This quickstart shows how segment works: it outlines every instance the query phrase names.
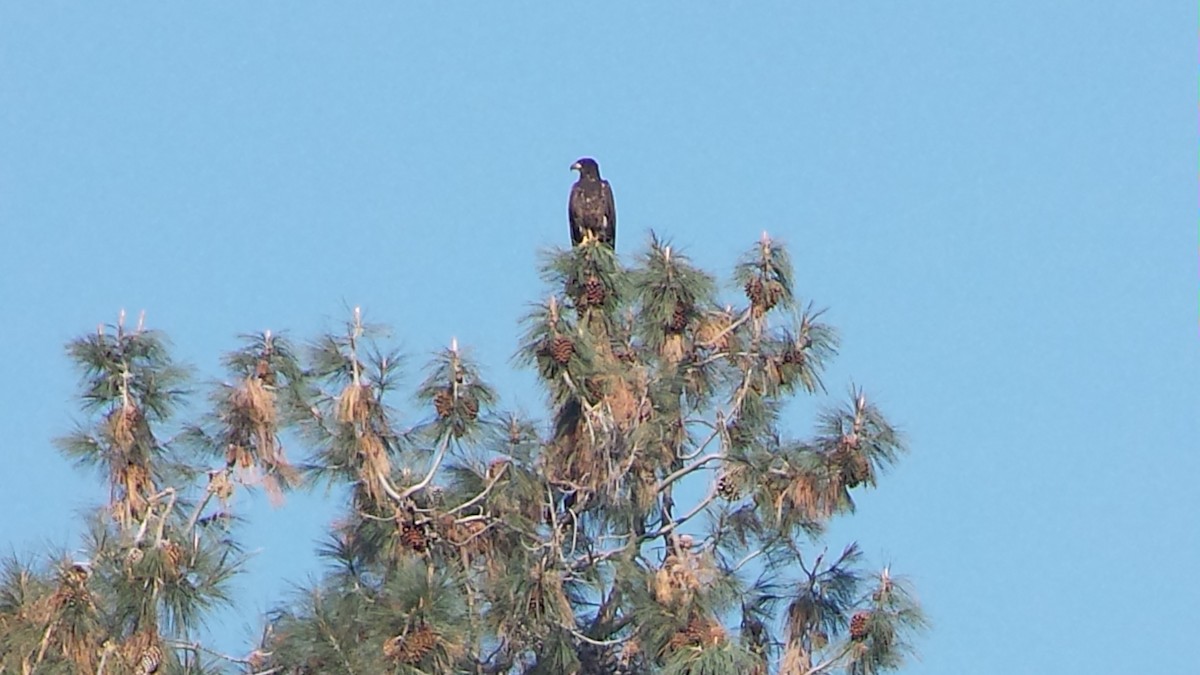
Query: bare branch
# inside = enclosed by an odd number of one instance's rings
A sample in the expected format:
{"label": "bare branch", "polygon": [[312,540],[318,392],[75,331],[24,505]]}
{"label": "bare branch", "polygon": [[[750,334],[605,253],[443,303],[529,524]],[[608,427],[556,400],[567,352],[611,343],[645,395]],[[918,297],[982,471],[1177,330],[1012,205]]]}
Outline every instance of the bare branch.
{"label": "bare branch", "polygon": [[655,492],[659,493],[671,484],[685,476],[698,470],[710,462],[717,460],[723,459],[724,454],[720,452],[712,453],[699,460],[676,471],[666,477],[656,485]]}
{"label": "bare branch", "polygon": [[735,573],[752,560],[762,554],[765,550],[760,548],[748,554],[743,558],[729,570],[730,574]]}
{"label": "bare branch", "polygon": [[[198,502],[187,522],[185,533],[189,533],[193,531],[202,513],[214,494],[213,489],[206,489],[204,497]],[[228,475],[231,471],[227,468],[223,471]],[[137,538],[140,542],[141,537]]]}
{"label": "bare branch", "polygon": [[611,639],[609,640],[598,640],[588,637],[577,630],[572,628],[570,631],[574,637],[584,642],[597,646],[611,646],[623,644],[624,642],[628,641],[629,637]]}
{"label": "bare branch", "polygon": [[466,502],[446,512],[448,514],[453,514],[470,507],[485,498],[492,489],[506,472],[510,464],[504,463],[485,487],[482,492]]}
{"label": "bare branch", "polygon": [[678,455],[679,458],[685,461],[689,461],[704,452],[707,447],[711,444],[713,440],[720,436],[721,428],[718,426],[705,422],[708,426],[713,427],[713,431],[705,441],[697,447],[695,451],[689,454]]}
{"label": "bare branch", "polygon": [[169,487],[154,497],[159,497],[165,494],[169,495],[169,501],[167,506],[162,513],[156,533],[156,544],[162,542],[165,525],[168,517],[175,504],[177,495],[174,488]]}
{"label": "bare branch", "polygon": [[398,501],[402,502],[417,492],[425,488],[431,483],[439,468],[444,458],[450,443],[450,432],[444,432],[435,457],[429,471],[423,479],[416,484],[409,487],[398,495],[393,495],[389,487],[386,477],[380,474],[380,479],[389,495]]}
{"label": "bare branch", "polygon": [[697,343],[702,346],[711,346],[715,345],[723,338],[746,322],[751,316],[751,311],[748,307],[738,319],[733,322],[727,327],[707,341]]}
{"label": "bare branch", "polygon": [[816,675],[826,671],[838,664],[841,660],[849,651],[851,645],[846,645],[842,650],[820,663],[811,667],[802,674],[805,675]]}
{"label": "bare branch", "polygon": [[232,663],[251,665],[250,658],[240,658],[228,655],[205,646],[197,642],[186,642],[175,640],[165,639],[164,643],[172,648],[192,651],[198,653],[206,653]]}
{"label": "bare branch", "polygon": [[682,517],[667,524],[652,533],[648,533],[641,538],[641,540],[650,540],[670,533],[703,511],[719,496],[714,486],[709,492],[709,494],[690,511]]}

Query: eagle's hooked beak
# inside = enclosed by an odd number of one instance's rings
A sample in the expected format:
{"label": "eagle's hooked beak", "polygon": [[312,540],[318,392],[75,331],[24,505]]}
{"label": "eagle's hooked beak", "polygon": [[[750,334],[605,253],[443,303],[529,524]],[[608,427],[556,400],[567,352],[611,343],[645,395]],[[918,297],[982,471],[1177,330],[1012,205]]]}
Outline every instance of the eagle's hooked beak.
{"label": "eagle's hooked beak", "polygon": [[581,171],[582,167],[580,163],[576,162],[571,165],[569,170],[576,171]]}

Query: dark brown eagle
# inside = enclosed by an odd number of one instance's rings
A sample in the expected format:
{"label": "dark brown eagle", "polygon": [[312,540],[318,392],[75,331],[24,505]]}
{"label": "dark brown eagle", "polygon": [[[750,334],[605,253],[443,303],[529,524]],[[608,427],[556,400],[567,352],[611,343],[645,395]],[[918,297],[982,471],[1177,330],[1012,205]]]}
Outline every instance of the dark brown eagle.
{"label": "dark brown eagle", "polygon": [[579,178],[572,188],[569,199],[569,220],[572,243],[576,247],[588,237],[597,239],[611,248],[615,248],[616,216],[613,194],[609,183],[601,178],[597,162],[590,158],[581,158],[570,167],[580,173]]}

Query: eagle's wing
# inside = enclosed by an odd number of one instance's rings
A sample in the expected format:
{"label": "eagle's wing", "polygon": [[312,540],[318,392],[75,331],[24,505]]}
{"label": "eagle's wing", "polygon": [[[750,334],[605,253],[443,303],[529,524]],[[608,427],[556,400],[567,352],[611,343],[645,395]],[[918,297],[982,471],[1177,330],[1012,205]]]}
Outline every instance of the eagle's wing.
{"label": "eagle's wing", "polygon": [[577,246],[582,240],[583,236],[581,225],[582,216],[581,212],[582,188],[577,182],[572,188],[569,196],[568,209],[568,215],[571,239],[573,246]]}
{"label": "eagle's wing", "polygon": [[615,251],[616,216],[615,202],[609,182],[604,179],[601,184],[604,203],[606,228],[605,234],[607,241]]}

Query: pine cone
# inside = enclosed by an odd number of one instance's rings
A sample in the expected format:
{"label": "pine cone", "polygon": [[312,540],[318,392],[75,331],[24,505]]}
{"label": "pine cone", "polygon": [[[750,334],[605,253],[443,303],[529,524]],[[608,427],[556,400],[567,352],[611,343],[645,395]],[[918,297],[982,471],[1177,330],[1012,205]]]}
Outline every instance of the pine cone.
{"label": "pine cone", "polygon": [[436,647],[438,639],[437,634],[427,626],[422,625],[410,634],[396,636],[386,641],[383,646],[383,653],[387,658],[411,665],[418,663],[431,651]]}
{"label": "pine cone", "polygon": [[762,279],[756,276],[750,279],[745,285],[744,289],[747,297],[753,305],[760,305],[763,298],[764,289]]}
{"label": "pine cone", "polygon": [[870,480],[873,473],[868,459],[861,454],[852,450],[847,446],[843,445],[833,452],[832,458],[842,477],[844,484],[850,489]]}
{"label": "pine cone", "polygon": [[595,276],[589,276],[584,285],[584,293],[582,306],[586,307],[591,306],[599,306],[603,304],[606,298],[607,290],[601,280]]}
{"label": "pine cone", "polygon": [[682,333],[687,326],[688,316],[688,308],[683,302],[677,302],[673,311],[671,319],[667,327],[669,331],[676,333]]}
{"label": "pine cone", "polygon": [[861,641],[866,638],[868,630],[868,623],[870,616],[870,612],[866,611],[861,611],[854,614],[850,623],[850,636],[853,641]]}
{"label": "pine cone", "polygon": [[764,282],[760,277],[753,277],[745,286],[745,292],[751,303],[754,314],[760,317],[775,306],[782,297],[783,293],[783,287],[779,282],[775,281]]}
{"label": "pine cone", "polygon": [[871,468],[867,459],[859,454],[854,454],[849,465],[847,473],[847,487],[854,487],[869,480],[871,476]]}
{"label": "pine cone", "polygon": [[164,540],[161,545],[167,570],[172,574],[178,574],[180,566],[183,560],[184,552],[181,546],[173,541],[169,540]]}
{"label": "pine cone", "polygon": [[274,372],[270,367],[269,362],[265,359],[261,359],[257,361],[255,369],[255,377],[266,385],[271,386],[275,385],[275,377]]}
{"label": "pine cone", "polygon": [[716,488],[718,493],[723,498],[730,501],[735,501],[738,497],[739,490],[732,476],[726,473],[722,473],[718,478]]}
{"label": "pine cone", "polygon": [[570,339],[564,336],[556,336],[551,341],[549,347],[549,352],[554,361],[562,365],[566,365],[574,353],[574,344]]}
{"label": "pine cone", "polygon": [[426,551],[428,547],[428,538],[423,528],[410,523],[406,523],[401,527],[400,538],[401,543],[408,548],[418,553],[422,553]]}
{"label": "pine cone", "polygon": [[795,346],[791,346],[782,353],[782,363],[788,365],[803,365],[805,358],[805,356],[802,350],[798,349]]}
{"label": "pine cone", "polygon": [[406,641],[409,663],[417,663],[436,647],[438,640],[438,636],[431,628],[423,625],[410,635]]}
{"label": "pine cone", "polygon": [[667,646],[671,652],[687,646],[715,645],[720,643],[724,637],[724,633],[719,624],[699,617],[693,617],[689,622],[686,627],[672,636]]}
{"label": "pine cone", "polygon": [[468,393],[462,397],[463,409],[463,415],[468,420],[474,420],[478,417],[479,407],[478,402],[476,398]]}
{"label": "pine cone", "polygon": [[445,419],[450,416],[453,409],[453,395],[448,389],[439,391],[436,393],[433,399],[435,410],[439,418]]}
{"label": "pine cone", "polygon": [[151,644],[139,655],[133,671],[137,675],[150,675],[158,671],[163,659],[163,653],[160,647],[156,644]]}
{"label": "pine cone", "polygon": [[676,651],[683,647],[695,644],[699,644],[699,640],[689,632],[690,624],[689,627],[674,634],[667,643],[667,649],[670,653]]}
{"label": "pine cone", "polygon": [[754,437],[752,433],[744,428],[736,421],[726,424],[726,431],[729,436],[730,442],[734,447],[744,447],[749,445],[754,441]]}
{"label": "pine cone", "polygon": [[770,281],[765,285],[764,292],[764,305],[768,310],[774,307],[783,296],[784,288],[778,281]]}

